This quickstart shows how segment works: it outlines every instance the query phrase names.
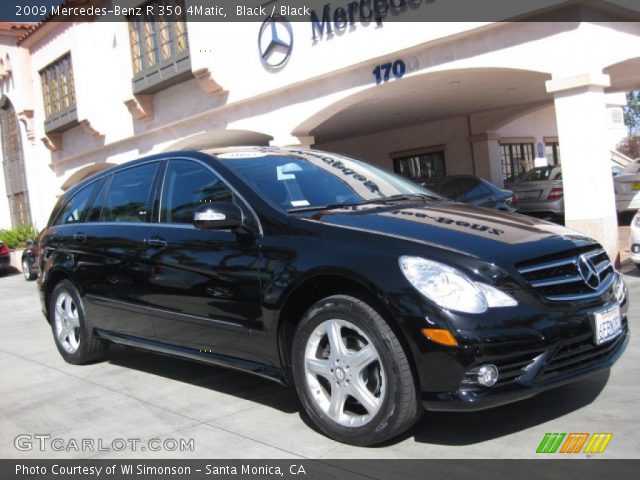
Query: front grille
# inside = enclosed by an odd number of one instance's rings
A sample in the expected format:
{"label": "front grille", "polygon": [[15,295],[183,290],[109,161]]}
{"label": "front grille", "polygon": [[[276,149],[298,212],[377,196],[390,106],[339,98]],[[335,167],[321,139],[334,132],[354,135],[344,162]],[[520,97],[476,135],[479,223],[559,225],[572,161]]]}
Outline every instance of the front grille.
{"label": "front grille", "polygon": [[615,271],[605,251],[600,248],[585,250],[577,250],[544,258],[527,261],[516,266],[519,272],[529,285],[547,299],[555,301],[567,301],[584,299],[600,295],[611,286],[615,278]]}
{"label": "front grille", "polygon": [[593,342],[593,333],[588,333],[571,339],[566,342],[553,354],[536,379],[538,381],[546,381],[570,372],[583,369],[599,363],[605,361],[615,353],[623,342],[627,332],[626,316],[623,320],[622,333],[615,338],[601,345],[595,345]]}

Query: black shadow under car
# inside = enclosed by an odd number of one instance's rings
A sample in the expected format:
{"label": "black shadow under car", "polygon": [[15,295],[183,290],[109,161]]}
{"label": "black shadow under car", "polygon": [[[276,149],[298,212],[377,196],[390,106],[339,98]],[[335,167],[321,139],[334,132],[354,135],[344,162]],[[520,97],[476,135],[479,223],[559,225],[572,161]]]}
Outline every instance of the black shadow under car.
{"label": "black shadow under car", "polygon": [[598,242],[559,226],[528,217],[452,202],[396,175],[345,156],[310,150],[254,147],[165,153],[113,167],[74,186],[60,199],[39,239],[39,292],[58,350],[67,362],[81,364],[104,358],[112,342],[247,371],[295,387],[305,411],[322,432],[340,441],[360,445],[378,444],[408,429],[425,409],[445,411],[477,410],[513,402],[609,368],[628,344],[627,293],[623,280]]}

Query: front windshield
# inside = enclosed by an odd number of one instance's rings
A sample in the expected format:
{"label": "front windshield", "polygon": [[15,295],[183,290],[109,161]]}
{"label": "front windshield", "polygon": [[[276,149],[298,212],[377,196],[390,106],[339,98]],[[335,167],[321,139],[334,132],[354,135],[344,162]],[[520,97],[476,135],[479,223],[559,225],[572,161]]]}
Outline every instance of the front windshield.
{"label": "front windshield", "polygon": [[438,195],[408,180],[361,161],[344,156],[317,151],[293,151],[273,154],[258,151],[226,153],[215,155],[222,163],[240,177],[263,197],[287,211],[339,205],[355,205],[398,196],[421,196],[441,199]]}
{"label": "front windshield", "polygon": [[550,167],[541,167],[535,168],[523,174],[519,181],[520,182],[545,181],[552,180],[561,180],[562,178],[561,171],[560,167],[548,166]]}

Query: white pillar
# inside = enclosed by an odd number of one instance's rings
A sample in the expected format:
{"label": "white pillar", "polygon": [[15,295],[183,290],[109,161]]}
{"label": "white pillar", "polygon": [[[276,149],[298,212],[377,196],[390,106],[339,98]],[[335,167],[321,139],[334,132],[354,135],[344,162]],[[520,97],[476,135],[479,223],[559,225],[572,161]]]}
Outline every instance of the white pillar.
{"label": "white pillar", "polygon": [[618,257],[618,227],[615,203],[614,190],[610,165],[610,153],[607,142],[606,105],[604,90],[610,83],[608,75],[597,73],[579,75],[567,78],[549,80],[546,84],[547,91],[554,94],[554,98],[562,165],[566,223],[568,227],[595,239],[602,244],[612,261],[616,261]]}
{"label": "white pillar", "polygon": [[475,134],[470,137],[472,144],[475,175],[488,181],[500,187],[503,187],[503,179],[499,141],[498,143],[499,135],[495,132],[486,132],[479,134]]}

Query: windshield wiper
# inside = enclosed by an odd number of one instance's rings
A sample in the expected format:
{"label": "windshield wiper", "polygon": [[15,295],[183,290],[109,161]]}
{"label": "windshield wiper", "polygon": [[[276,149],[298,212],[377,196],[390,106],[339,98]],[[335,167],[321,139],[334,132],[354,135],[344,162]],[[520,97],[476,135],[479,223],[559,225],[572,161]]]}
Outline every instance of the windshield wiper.
{"label": "windshield wiper", "polygon": [[386,197],[382,197],[368,200],[360,203],[360,205],[368,204],[381,203],[387,203],[395,201],[410,200],[420,199],[424,201],[428,199],[429,200],[441,200],[439,196],[424,194],[397,194]]}
{"label": "windshield wiper", "polygon": [[386,197],[381,197],[355,203],[339,203],[309,206],[291,208],[286,211],[289,213],[293,213],[310,211],[327,210],[336,209],[346,207],[354,207],[358,206],[378,203],[383,204],[396,201],[421,199],[422,200],[441,200],[441,197],[425,194],[398,194]]}
{"label": "windshield wiper", "polygon": [[359,202],[357,203],[340,203],[317,205],[313,206],[295,207],[287,210],[288,213],[292,213],[312,211],[323,210],[328,210],[340,208],[345,207],[352,207],[364,204]]}

